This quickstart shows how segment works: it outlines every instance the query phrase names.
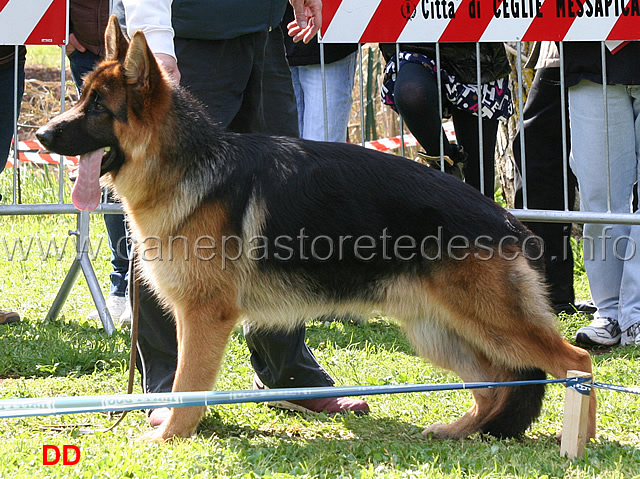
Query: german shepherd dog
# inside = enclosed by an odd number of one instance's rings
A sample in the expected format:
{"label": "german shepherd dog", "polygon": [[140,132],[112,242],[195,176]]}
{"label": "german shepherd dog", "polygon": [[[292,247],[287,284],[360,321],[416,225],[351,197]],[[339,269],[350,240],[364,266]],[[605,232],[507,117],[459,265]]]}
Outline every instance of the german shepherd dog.
{"label": "german shepherd dog", "polygon": [[[228,339],[239,317],[247,318],[257,327],[286,329],[299,325],[302,319],[328,313],[381,311],[400,321],[417,352],[437,366],[452,370],[465,381],[506,381],[565,377],[568,370],[592,371],[589,353],[566,342],[557,330],[540,271],[541,245],[529,231],[506,211],[460,180],[413,161],[354,145],[228,132],[217,126],[189,93],[170,81],[156,62],[141,31],[128,41],[113,17],[106,32],[107,57],[86,79],[79,103],[38,130],[38,139],[51,150],[64,155],[80,155],[79,174],[71,197],[79,209],[94,209],[100,201],[100,176],[120,197],[138,245],[139,269],[156,294],[174,313],[177,326],[178,360],[173,392],[212,390]],[[519,437],[540,413],[544,385],[473,390],[475,405],[454,423],[432,425],[424,432],[439,438],[461,439],[477,431],[501,437]],[[174,408],[165,424],[146,435],[149,440],[159,441],[192,435],[204,413],[205,407]],[[150,237],[164,258],[147,258],[141,249]],[[594,438],[596,403],[592,392],[588,434]]]}

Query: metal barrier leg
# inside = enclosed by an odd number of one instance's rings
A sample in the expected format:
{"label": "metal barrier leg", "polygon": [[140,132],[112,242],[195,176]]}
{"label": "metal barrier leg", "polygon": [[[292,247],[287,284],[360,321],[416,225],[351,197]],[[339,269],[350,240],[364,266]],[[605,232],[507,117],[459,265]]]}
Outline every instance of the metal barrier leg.
{"label": "metal barrier leg", "polygon": [[83,272],[103,326],[108,335],[111,336],[115,330],[114,326],[98,281],[88,255],[89,237],[89,224],[90,216],[88,212],[80,212],[77,216],[77,230],[69,233],[77,236],[76,255],[52,305],[46,317],[47,320],[54,319],[57,317],[77,277],[80,270]]}
{"label": "metal barrier leg", "polygon": [[68,272],[47,315],[46,320],[56,319],[75,281],[80,270],[80,262],[75,258]]}

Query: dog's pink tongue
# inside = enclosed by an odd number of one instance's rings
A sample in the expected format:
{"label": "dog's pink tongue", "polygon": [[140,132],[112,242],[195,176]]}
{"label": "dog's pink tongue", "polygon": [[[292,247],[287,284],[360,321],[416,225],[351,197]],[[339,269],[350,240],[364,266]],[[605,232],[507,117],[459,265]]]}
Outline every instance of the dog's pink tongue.
{"label": "dog's pink tongue", "polygon": [[104,149],[100,149],[80,156],[79,163],[78,175],[72,191],[72,202],[79,210],[92,210],[96,209],[100,202],[101,196],[101,191],[99,179],[100,178],[101,162],[103,155]]}

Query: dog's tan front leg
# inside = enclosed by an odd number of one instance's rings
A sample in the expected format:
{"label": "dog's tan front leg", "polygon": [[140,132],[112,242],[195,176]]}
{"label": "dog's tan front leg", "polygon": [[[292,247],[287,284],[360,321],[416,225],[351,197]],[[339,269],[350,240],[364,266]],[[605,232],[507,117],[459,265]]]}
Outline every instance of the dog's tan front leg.
{"label": "dog's tan front leg", "polygon": [[[179,310],[176,315],[178,342],[178,362],[172,392],[207,391],[213,388],[223,357],[227,341],[235,323],[235,315],[228,313],[229,309],[216,304],[209,307],[202,305],[197,309],[191,308]],[[169,440],[175,437],[191,437],[205,412],[205,406],[189,407],[172,408],[170,416],[160,427],[144,435],[141,439],[156,442]]]}

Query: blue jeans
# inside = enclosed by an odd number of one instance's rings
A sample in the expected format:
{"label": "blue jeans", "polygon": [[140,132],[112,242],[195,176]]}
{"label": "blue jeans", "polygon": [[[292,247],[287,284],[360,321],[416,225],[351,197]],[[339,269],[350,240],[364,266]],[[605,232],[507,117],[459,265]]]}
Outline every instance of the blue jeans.
{"label": "blue jeans", "polygon": [[[631,213],[635,183],[639,181],[640,123],[640,86],[611,85],[606,87],[608,116],[606,120],[603,113],[603,86],[587,80],[583,80],[569,89],[569,99],[571,130],[571,165],[578,179],[582,210],[592,212],[607,212],[609,192],[607,181],[606,146],[604,139],[608,139],[611,209],[613,213]],[[584,261],[593,300],[598,309],[597,315],[617,320],[623,331],[640,320],[640,225],[622,225],[584,224]],[[605,120],[608,122],[608,138],[605,136]]]}
{"label": "blue jeans", "polygon": [[18,61],[18,78],[17,93],[18,97],[17,110],[19,111],[14,111],[14,89],[15,71],[13,67],[0,70],[0,173],[4,170],[8,158],[9,150],[14,131],[14,125],[19,113],[21,100],[24,90],[25,75],[24,70],[24,61]]}
{"label": "blue jeans", "polygon": [[298,120],[301,137],[306,139],[337,142],[346,142],[347,127],[352,105],[352,92],[358,52],[354,52],[342,59],[325,65],[325,79],[327,103],[328,138],[325,138],[325,124],[323,100],[322,74],[320,65],[290,66],[297,103]]}
{"label": "blue jeans", "polygon": [[74,82],[79,91],[81,91],[83,84],[83,77],[94,69],[95,65],[102,59],[98,56],[89,51],[81,52],[78,50],[74,50],[69,56],[69,65]]}
{"label": "blue jeans", "polygon": [[[104,219],[108,237],[108,242],[111,252],[111,257],[112,271],[110,274],[110,295],[115,296],[124,297],[127,289],[129,262],[129,244],[124,214],[105,214]],[[100,57],[89,51],[82,52],[75,50],[69,55],[70,67],[74,81],[79,91],[82,89],[84,75],[93,70]],[[113,203],[113,199],[109,194],[108,201]]]}

